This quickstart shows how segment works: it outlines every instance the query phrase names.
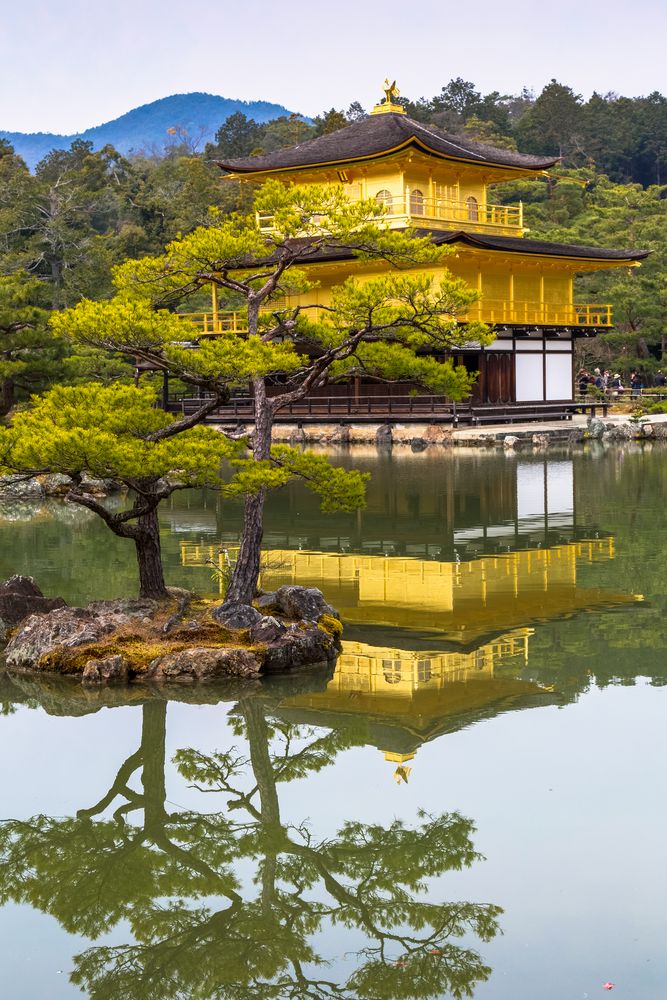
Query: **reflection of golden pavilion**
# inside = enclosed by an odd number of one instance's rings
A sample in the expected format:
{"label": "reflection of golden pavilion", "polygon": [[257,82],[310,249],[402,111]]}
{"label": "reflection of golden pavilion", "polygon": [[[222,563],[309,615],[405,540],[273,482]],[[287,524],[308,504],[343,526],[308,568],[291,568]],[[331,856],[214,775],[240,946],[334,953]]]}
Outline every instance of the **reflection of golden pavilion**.
{"label": "reflection of golden pavilion", "polygon": [[[265,552],[262,585],[266,590],[293,583],[320,587],[350,626],[363,625],[375,631],[375,644],[346,639],[333,676],[325,690],[301,694],[282,703],[281,714],[324,727],[339,727],[343,721],[363,730],[362,740],[383,750],[386,759],[398,765],[395,778],[407,781],[410,769],[406,766],[423,743],[499,712],[558,702],[558,694],[520,676],[528,661],[529,623],[561,618],[579,610],[635,602],[635,596],[576,586],[578,566],[614,558],[613,538],[602,538],[486,556],[464,562],[447,562],[392,556],[272,549]],[[224,553],[218,547],[182,543],[181,554],[183,565],[220,564],[234,552]],[[428,642],[428,650],[404,648]],[[410,634],[420,639],[412,644]]]}
{"label": "reflection of golden pavilion", "polygon": [[[577,564],[613,559],[613,539],[607,538],[558,545],[551,548],[522,550],[483,557],[459,563],[390,556],[273,549],[266,551],[261,585],[268,590],[288,583],[320,587],[348,624],[386,626],[391,628],[436,630],[468,645],[531,623],[570,614],[582,608],[628,602],[631,598],[594,588],[585,589],[577,586]],[[184,565],[222,564],[226,557],[217,546],[182,543],[181,556]]]}

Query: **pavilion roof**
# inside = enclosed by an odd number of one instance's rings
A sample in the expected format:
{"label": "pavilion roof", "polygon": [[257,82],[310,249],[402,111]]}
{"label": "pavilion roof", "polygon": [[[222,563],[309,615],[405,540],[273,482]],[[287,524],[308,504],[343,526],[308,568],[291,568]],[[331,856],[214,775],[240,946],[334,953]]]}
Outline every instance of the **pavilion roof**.
{"label": "pavilion roof", "polygon": [[[625,261],[629,263],[646,258],[651,251],[632,249],[614,249],[584,245],[555,243],[522,237],[507,237],[457,230],[416,229],[415,235],[421,237],[428,236],[435,245],[453,244],[462,244],[477,249],[515,253],[523,255],[549,256],[572,259],[593,260]],[[333,244],[323,247],[319,252],[310,254],[307,259],[308,264],[356,259],[357,253],[346,247],[338,247]]]}
{"label": "pavilion roof", "polygon": [[238,174],[252,175],[301,169],[311,166],[338,165],[383,157],[410,147],[417,148],[438,158],[539,171],[555,165],[559,158],[532,155],[495,147],[450,134],[436,127],[418,122],[403,114],[390,113],[379,115],[372,115],[343,128],[288,148],[275,151],[264,155],[216,161],[222,169]]}

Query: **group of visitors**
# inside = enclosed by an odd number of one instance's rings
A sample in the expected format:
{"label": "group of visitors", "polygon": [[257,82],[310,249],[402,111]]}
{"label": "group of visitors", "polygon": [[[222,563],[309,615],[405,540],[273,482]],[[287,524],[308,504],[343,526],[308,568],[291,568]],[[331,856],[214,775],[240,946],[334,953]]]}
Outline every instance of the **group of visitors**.
{"label": "group of visitors", "polygon": [[[630,373],[629,385],[624,386],[620,373],[613,373],[608,369],[602,370],[596,367],[591,375],[586,369],[581,369],[578,374],[578,386],[580,395],[586,395],[590,393],[591,387],[599,390],[608,395],[614,395],[624,394],[629,388],[632,398],[640,397],[642,389],[646,387],[642,374],[635,369]],[[667,379],[662,370],[658,370],[653,380],[655,387],[664,387],[667,383]]]}

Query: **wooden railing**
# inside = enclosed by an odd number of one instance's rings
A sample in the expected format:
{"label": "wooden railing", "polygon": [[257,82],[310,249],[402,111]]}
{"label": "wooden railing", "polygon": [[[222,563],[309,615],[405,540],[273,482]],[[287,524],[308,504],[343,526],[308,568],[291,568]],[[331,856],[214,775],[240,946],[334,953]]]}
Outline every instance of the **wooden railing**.
{"label": "wooden railing", "polygon": [[[280,420],[292,419],[301,420],[328,420],[337,421],[345,417],[359,419],[368,418],[379,419],[388,414],[397,417],[437,417],[456,421],[460,407],[438,396],[428,395],[388,395],[370,395],[355,399],[353,395],[328,396],[311,396],[281,408],[277,415]],[[252,397],[240,397],[232,399],[210,418],[218,422],[221,416],[227,421],[241,421],[254,419],[254,401]],[[186,397],[169,401],[170,410],[189,414],[201,406],[201,399]]]}
{"label": "wooden railing", "polygon": [[[376,422],[431,422],[472,425],[540,420],[568,420],[578,413],[590,412],[592,416],[599,410],[606,416],[608,403],[604,400],[579,402],[563,401],[524,403],[511,402],[500,404],[453,403],[435,395],[365,395],[356,398],[352,392],[348,395],[326,396],[311,396],[281,408],[276,414],[277,422],[316,423]],[[236,397],[207,417],[207,422],[231,424],[252,423],[256,415],[253,397]],[[169,399],[168,409],[172,412],[189,415],[199,408],[203,400],[196,398],[182,397]]]}

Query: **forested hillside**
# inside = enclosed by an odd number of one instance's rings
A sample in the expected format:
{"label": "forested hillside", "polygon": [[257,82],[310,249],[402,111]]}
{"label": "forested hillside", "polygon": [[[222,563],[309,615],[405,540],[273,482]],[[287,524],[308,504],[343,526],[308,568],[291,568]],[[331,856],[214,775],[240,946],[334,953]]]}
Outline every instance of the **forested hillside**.
{"label": "forested hillside", "polygon": [[207,141],[212,140],[221,122],[230,115],[239,112],[262,122],[290,113],[281,105],[262,101],[246,102],[204,93],[189,93],[172,95],[134,109],[116,119],[71,135],[60,135],[45,133],[29,133],[0,131],[0,137],[10,143],[31,169],[53,149],[68,149],[72,142],[78,140],[91,142],[94,150],[99,150],[110,143],[120,153],[163,155],[171,146],[184,144],[194,151],[201,150]]}
{"label": "forested hillside", "polygon": [[[261,123],[238,111],[221,121],[213,142],[194,152],[189,137],[176,134],[166,153],[125,156],[110,144],[96,152],[88,141],[75,140],[68,149],[49,152],[32,172],[7,142],[0,141],[0,274],[5,276],[0,287],[0,374],[17,398],[56,379],[70,380],[91,374],[104,380],[115,365],[99,370],[100,359],[64,358],[62,344],[45,348],[44,321],[49,310],[72,305],[82,297],[103,298],[111,293],[111,267],[125,259],[159,252],[167,241],[210,220],[210,206],[225,213],[246,205],[252,196],[251,186],[223,180],[214,159],[273,150],[340,127],[366,113],[357,102],[345,112],[333,108],[310,123],[297,116],[283,116]],[[568,88],[552,81],[537,98],[525,93],[517,97],[479,93],[472,84],[455,79],[433,98],[404,102],[411,116],[496,145],[516,146],[527,152],[562,154],[563,161],[548,177],[497,187],[494,200],[523,201],[530,235],[564,242],[650,249],[652,253],[642,267],[594,274],[579,280],[577,291],[580,301],[613,302],[616,325],[614,332],[586,343],[587,356],[627,372],[639,365],[649,382],[652,372],[665,364],[667,317],[665,274],[667,256],[667,99],[658,93],[642,99],[595,95],[585,103]],[[16,326],[17,309],[25,319]]]}

